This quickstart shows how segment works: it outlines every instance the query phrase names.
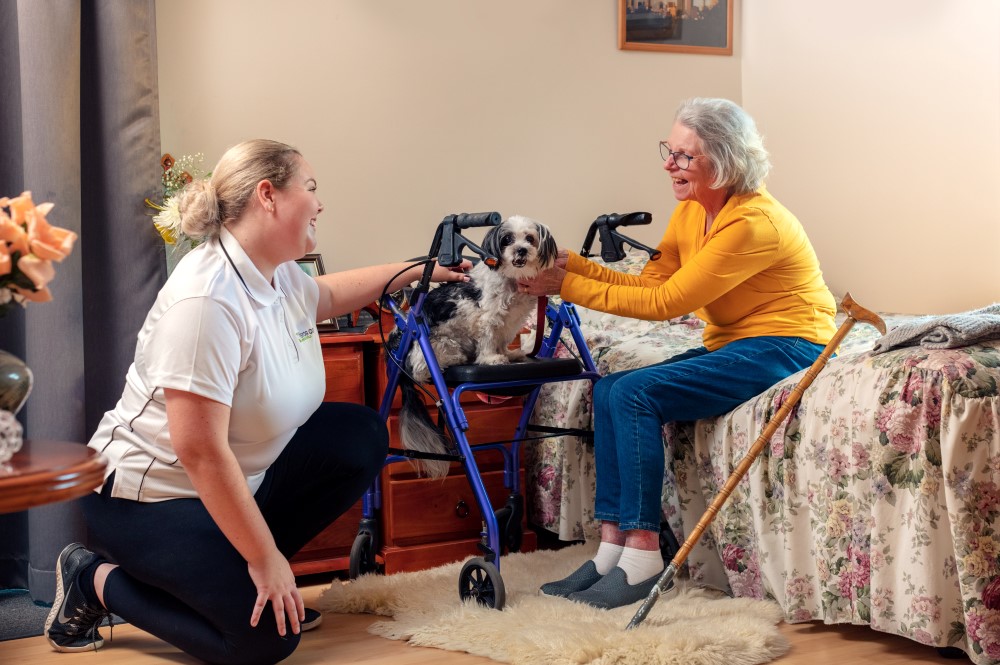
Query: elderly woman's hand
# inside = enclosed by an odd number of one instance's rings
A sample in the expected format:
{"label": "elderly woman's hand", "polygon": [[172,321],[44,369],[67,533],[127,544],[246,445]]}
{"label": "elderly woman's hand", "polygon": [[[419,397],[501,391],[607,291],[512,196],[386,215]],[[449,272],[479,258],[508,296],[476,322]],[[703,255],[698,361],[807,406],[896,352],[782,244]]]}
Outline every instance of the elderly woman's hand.
{"label": "elderly woman's hand", "polygon": [[466,273],[471,269],[472,265],[471,261],[465,258],[458,266],[446,267],[436,265],[432,274],[432,280],[435,282],[455,282],[457,281],[466,282],[471,279]]}
{"label": "elderly woman's hand", "polygon": [[559,266],[557,261],[557,264],[551,268],[538,274],[534,279],[528,280],[520,280],[518,284],[518,291],[525,294],[537,296],[559,295],[562,283],[567,272],[564,268]]}

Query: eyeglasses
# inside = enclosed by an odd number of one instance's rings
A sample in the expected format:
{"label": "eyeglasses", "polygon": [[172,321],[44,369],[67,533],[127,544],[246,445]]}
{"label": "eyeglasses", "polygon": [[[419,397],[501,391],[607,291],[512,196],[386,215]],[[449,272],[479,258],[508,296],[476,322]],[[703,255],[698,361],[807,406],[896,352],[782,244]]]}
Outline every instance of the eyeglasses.
{"label": "eyeglasses", "polygon": [[660,153],[664,162],[672,158],[679,169],[686,170],[689,168],[691,160],[702,157],[703,155],[694,156],[681,152],[670,151],[670,146],[664,141],[660,141],[659,146]]}

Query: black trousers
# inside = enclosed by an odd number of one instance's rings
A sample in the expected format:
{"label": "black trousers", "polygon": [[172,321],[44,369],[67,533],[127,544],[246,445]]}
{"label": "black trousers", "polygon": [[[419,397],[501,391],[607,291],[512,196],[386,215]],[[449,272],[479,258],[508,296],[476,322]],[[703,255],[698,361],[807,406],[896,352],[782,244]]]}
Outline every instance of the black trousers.
{"label": "black trousers", "polygon": [[[256,628],[250,627],[250,616],[258,593],[249,575],[246,561],[225,537],[199,499],[179,499],[149,503],[109,497],[110,482],[101,494],[92,494],[82,501],[93,550],[119,566],[107,579],[104,596],[108,609],[132,624],[208,663],[245,664],[273,664],[293,653],[300,639],[288,629],[284,638],[278,634],[270,604],[266,607]],[[280,551],[289,558],[358,500],[382,468],[389,443],[385,424],[372,409],[354,404],[324,403],[294,436],[268,472],[255,497]]]}

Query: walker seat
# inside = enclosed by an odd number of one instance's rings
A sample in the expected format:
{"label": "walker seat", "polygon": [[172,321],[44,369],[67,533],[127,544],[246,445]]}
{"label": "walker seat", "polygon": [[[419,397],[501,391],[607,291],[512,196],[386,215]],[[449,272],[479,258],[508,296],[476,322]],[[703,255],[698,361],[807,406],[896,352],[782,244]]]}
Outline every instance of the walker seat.
{"label": "walker seat", "polygon": [[447,368],[443,373],[446,384],[450,387],[456,387],[465,383],[497,384],[504,383],[525,383],[523,386],[507,386],[481,391],[492,395],[513,396],[527,394],[537,385],[546,383],[556,379],[569,377],[576,378],[587,370],[576,358],[544,358],[530,357],[522,361],[505,365],[458,365]]}

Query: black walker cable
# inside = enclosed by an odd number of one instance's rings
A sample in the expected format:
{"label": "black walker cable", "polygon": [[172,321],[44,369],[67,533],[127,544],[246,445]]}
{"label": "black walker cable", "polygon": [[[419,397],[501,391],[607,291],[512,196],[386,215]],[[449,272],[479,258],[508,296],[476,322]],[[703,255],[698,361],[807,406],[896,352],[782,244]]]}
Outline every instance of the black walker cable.
{"label": "black walker cable", "polygon": [[[384,328],[383,316],[379,315],[378,319],[379,333],[384,353],[403,374],[410,379],[411,383],[425,394],[439,409],[442,402],[438,399],[409,373],[396,357],[389,347]],[[376,304],[381,312],[384,308],[383,303],[388,293],[388,289],[397,278],[412,269],[436,261],[436,258],[429,257],[406,266],[391,277],[385,285]],[[397,306],[402,307],[402,303]],[[395,321],[395,312],[393,316]]]}

